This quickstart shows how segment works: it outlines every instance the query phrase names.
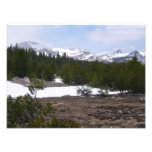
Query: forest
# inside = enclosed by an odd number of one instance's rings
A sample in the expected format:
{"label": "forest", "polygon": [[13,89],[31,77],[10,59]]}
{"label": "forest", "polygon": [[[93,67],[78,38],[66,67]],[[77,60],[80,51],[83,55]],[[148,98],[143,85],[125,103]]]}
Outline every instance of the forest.
{"label": "forest", "polygon": [[118,63],[114,62],[110,63],[104,63],[96,61],[91,62],[85,61],[76,60],[67,57],[65,52],[61,57],[58,53],[56,57],[51,55],[52,54],[46,55],[43,53],[37,53],[32,49],[28,49],[18,48],[16,44],[16,46],[11,46],[7,48],[7,79],[9,80],[14,77],[18,77],[22,78],[26,76],[30,78],[33,73],[39,79],[43,78],[44,80],[51,81],[54,79],[55,75],[60,76],[65,84],[74,85],[88,85],[92,87],[95,87],[108,90],[118,90],[122,92],[127,91],[133,94],[140,94],[138,93],[145,94],[145,65],[139,62],[138,61],[136,56],[131,60],[126,62]]}

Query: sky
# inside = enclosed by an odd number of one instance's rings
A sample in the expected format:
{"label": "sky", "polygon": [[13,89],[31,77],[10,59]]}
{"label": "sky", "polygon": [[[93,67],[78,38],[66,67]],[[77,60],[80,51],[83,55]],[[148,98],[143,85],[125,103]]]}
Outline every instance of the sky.
{"label": "sky", "polygon": [[140,50],[145,51],[145,26],[143,25],[7,25],[7,45],[18,43],[26,41],[31,41],[40,43],[48,47],[53,48],[72,48],[85,49],[95,53],[113,52],[114,51],[120,49],[124,52],[129,52],[133,50]]}

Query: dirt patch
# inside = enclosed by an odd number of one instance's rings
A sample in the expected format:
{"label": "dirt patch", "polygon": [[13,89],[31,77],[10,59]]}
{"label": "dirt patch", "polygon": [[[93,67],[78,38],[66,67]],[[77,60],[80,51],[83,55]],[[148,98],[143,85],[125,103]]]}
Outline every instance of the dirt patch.
{"label": "dirt patch", "polygon": [[47,120],[51,120],[53,116],[54,117],[55,117],[62,120],[74,120],[80,123],[80,125],[84,128],[145,128],[145,103],[144,99],[145,99],[143,95],[135,95],[137,96],[129,95],[113,95],[109,97],[74,97],[70,96],[58,98],[44,98],[38,99],[44,104],[51,102],[53,106],[57,108],[57,110],[54,114],[50,114],[47,118]]}

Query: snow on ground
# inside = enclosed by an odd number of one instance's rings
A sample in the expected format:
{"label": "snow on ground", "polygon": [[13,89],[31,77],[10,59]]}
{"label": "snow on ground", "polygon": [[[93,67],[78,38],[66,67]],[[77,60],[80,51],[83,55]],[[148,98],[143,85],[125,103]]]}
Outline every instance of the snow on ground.
{"label": "snow on ground", "polygon": [[54,82],[57,83],[61,83],[62,85],[63,82],[61,78],[59,77],[58,77],[54,79]]}
{"label": "snow on ground", "polygon": [[23,85],[16,83],[10,82],[12,81],[7,81],[7,95],[11,95],[12,97],[23,96],[28,93],[30,93],[27,87],[24,87]]}
{"label": "snow on ground", "polygon": [[[77,93],[77,87],[81,87],[79,86],[68,86],[64,87],[48,87],[38,91],[37,96],[38,98],[49,97],[61,97],[67,95],[74,96],[78,96]],[[12,81],[7,81],[7,95],[11,95],[13,97],[23,96],[28,93],[30,94],[30,93],[27,87],[25,87],[22,85],[16,83],[10,82]],[[98,94],[99,89],[97,88],[92,88],[92,93],[93,95]],[[121,92],[118,91],[112,91],[114,92],[109,92],[109,94],[117,94]]]}

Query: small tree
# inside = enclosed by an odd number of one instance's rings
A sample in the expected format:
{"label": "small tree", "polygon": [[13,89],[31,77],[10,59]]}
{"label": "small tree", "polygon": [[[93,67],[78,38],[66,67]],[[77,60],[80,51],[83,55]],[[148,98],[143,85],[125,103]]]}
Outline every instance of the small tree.
{"label": "small tree", "polygon": [[104,92],[102,88],[100,88],[99,92],[98,90],[99,96],[106,97],[108,96],[108,92],[107,88]]}
{"label": "small tree", "polygon": [[77,90],[77,94],[79,94],[83,96],[90,96],[92,92],[91,88],[87,86],[82,86],[80,89],[78,86]]}
{"label": "small tree", "polygon": [[36,78],[35,74],[32,74],[32,76],[30,78],[31,85],[28,87],[31,94],[34,95],[36,101],[37,101],[36,94],[37,96],[37,91],[40,90],[42,90],[44,88],[44,84],[43,79],[40,79]]}

